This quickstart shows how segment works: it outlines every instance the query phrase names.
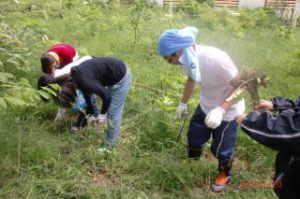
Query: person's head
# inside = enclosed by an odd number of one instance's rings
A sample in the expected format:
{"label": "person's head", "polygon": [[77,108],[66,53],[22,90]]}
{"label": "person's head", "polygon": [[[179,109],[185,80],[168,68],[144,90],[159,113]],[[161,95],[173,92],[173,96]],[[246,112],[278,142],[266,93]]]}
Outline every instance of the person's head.
{"label": "person's head", "polygon": [[196,44],[195,38],[198,33],[198,29],[194,27],[185,27],[187,28],[179,29],[173,29],[167,30],[160,35],[158,45],[158,50],[161,55],[170,63],[176,64],[180,64],[179,59],[183,52],[183,49],[187,48]]}
{"label": "person's head", "polygon": [[168,63],[175,64],[181,64],[179,61],[179,59],[183,52],[183,49],[180,49],[175,52],[169,55],[163,56],[163,57]]}
{"label": "person's head", "polygon": [[38,89],[41,89],[42,87],[46,87],[53,83],[57,83],[56,82],[55,78],[50,75],[42,75],[38,80]]}
{"label": "person's head", "polygon": [[41,65],[43,73],[48,74],[52,74],[55,69],[59,67],[59,58],[57,54],[53,52],[49,52],[47,53],[43,53],[41,57]]}

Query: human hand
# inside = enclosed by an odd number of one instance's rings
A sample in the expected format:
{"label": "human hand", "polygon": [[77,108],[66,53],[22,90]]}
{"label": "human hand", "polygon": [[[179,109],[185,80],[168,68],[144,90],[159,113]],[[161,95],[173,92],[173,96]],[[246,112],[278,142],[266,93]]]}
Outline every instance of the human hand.
{"label": "human hand", "polygon": [[271,101],[263,100],[264,99],[260,100],[259,104],[255,106],[254,110],[255,109],[257,111],[268,110],[272,110],[273,108],[273,103]]}
{"label": "human hand", "polygon": [[107,117],[106,119],[106,114],[99,114],[97,117],[93,116],[89,117],[88,122],[88,123],[93,125],[95,127],[102,127],[106,125]]}
{"label": "human hand", "polygon": [[218,127],[221,123],[224,113],[225,115],[225,110],[219,106],[215,108],[210,111],[207,115],[205,119],[205,123],[208,128],[214,129]]}
{"label": "human hand", "polygon": [[235,118],[235,120],[239,125],[245,118],[246,120],[247,114],[240,114],[242,115],[237,115]]}
{"label": "human hand", "polygon": [[100,127],[104,127],[106,124],[107,118],[106,114],[99,114],[96,118],[95,124]]}
{"label": "human hand", "polygon": [[177,116],[176,118],[180,120],[182,120],[182,118],[186,115],[188,115],[187,106],[187,105],[188,104],[184,103],[181,102],[177,108]]}
{"label": "human hand", "polygon": [[97,118],[97,122],[101,124],[105,124],[107,119],[107,118],[106,114],[99,114]]}

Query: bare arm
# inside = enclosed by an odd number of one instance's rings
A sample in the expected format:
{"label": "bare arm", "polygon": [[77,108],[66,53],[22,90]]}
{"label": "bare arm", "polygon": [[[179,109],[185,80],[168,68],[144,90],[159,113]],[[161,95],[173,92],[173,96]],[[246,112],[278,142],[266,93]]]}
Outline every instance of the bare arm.
{"label": "bare arm", "polygon": [[186,104],[188,101],[193,92],[196,87],[196,85],[195,81],[193,81],[189,76],[187,80],[188,81],[186,81],[183,95],[181,99],[181,102]]}
{"label": "bare arm", "polygon": [[235,78],[230,81],[229,83],[232,87],[233,85],[234,90],[232,94],[220,104],[220,106],[223,110],[227,111],[233,103],[234,102],[232,102],[234,98],[238,96],[240,93],[238,94],[236,90],[241,84],[240,77],[241,77],[239,73],[238,73]]}
{"label": "bare arm", "polygon": [[232,104],[231,102],[227,101],[223,101],[220,105],[220,106],[225,112],[229,109]]}

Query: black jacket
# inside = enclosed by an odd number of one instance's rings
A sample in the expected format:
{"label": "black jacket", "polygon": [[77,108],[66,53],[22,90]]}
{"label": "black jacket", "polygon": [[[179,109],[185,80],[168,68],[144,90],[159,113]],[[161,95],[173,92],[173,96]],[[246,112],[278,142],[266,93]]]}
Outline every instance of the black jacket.
{"label": "black jacket", "polygon": [[300,174],[298,170],[300,166],[300,113],[299,109],[300,101],[300,97],[295,101],[280,97],[274,97],[272,100],[274,109],[278,114],[273,114],[269,111],[261,113],[257,112],[253,112],[249,113],[246,119],[242,122],[241,127],[243,131],[258,142],[278,151],[275,163],[275,172],[274,181],[279,186],[274,186],[274,191],[280,199],[300,199]]}
{"label": "black jacket", "polygon": [[253,112],[249,113],[246,119],[242,122],[241,126],[242,130],[246,133],[251,137],[260,143],[266,146],[274,149],[278,151],[290,151],[296,156],[300,155],[300,113],[299,109],[300,101],[300,97],[295,101],[288,99],[280,97],[274,97],[272,100],[274,109],[279,112],[277,114],[273,114],[268,111],[260,113],[261,112]]}
{"label": "black jacket", "polygon": [[78,66],[72,68],[71,73],[73,81],[77,84],[78,88],[81,89],[84,94],[90,94],[94,93],[100,96],[103,102],[102,105],[101,113],[104,114],[106,113],[109,107],[111,101],[111,97],[110,88],[116,84],[125,76],[127,68],[124,62],[118,59],[109,57],[98,57],[85,61]]}

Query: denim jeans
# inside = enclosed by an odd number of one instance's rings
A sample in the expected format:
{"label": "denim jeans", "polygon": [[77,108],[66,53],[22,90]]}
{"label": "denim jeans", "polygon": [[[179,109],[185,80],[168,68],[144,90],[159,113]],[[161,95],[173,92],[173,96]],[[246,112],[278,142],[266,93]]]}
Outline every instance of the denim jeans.
{"label": "denim jeans", "polygon": [[222,121],[220,126],[215,129],[210,129],[206,126],[204,122],[206,115],[201,109],[200,106],[198,106],[191,120],[188,133],[188,141],[189,147],[198,149],[202,149],[205,144],[212,136],[213,140],[210,148],[212,152],[219,162],[219,166],[226,166],[230,164],[233,158],[235,146],[237,130],[237,123],[234,121]]}
{"label": "denim jeans", "polygon": [[120,133],[120,128],[122,119],[122,115],[124,107],[125,102],[129,91],[130,89],[132,76],[130,72],[129,73],[129,68],[127,68],[128,72],[127,73],[121,81],[111,87],[111,102],[107,113],[108,125],[108,129],[106,138],[106,142],[109,146],[113,146],[117,141]]}

